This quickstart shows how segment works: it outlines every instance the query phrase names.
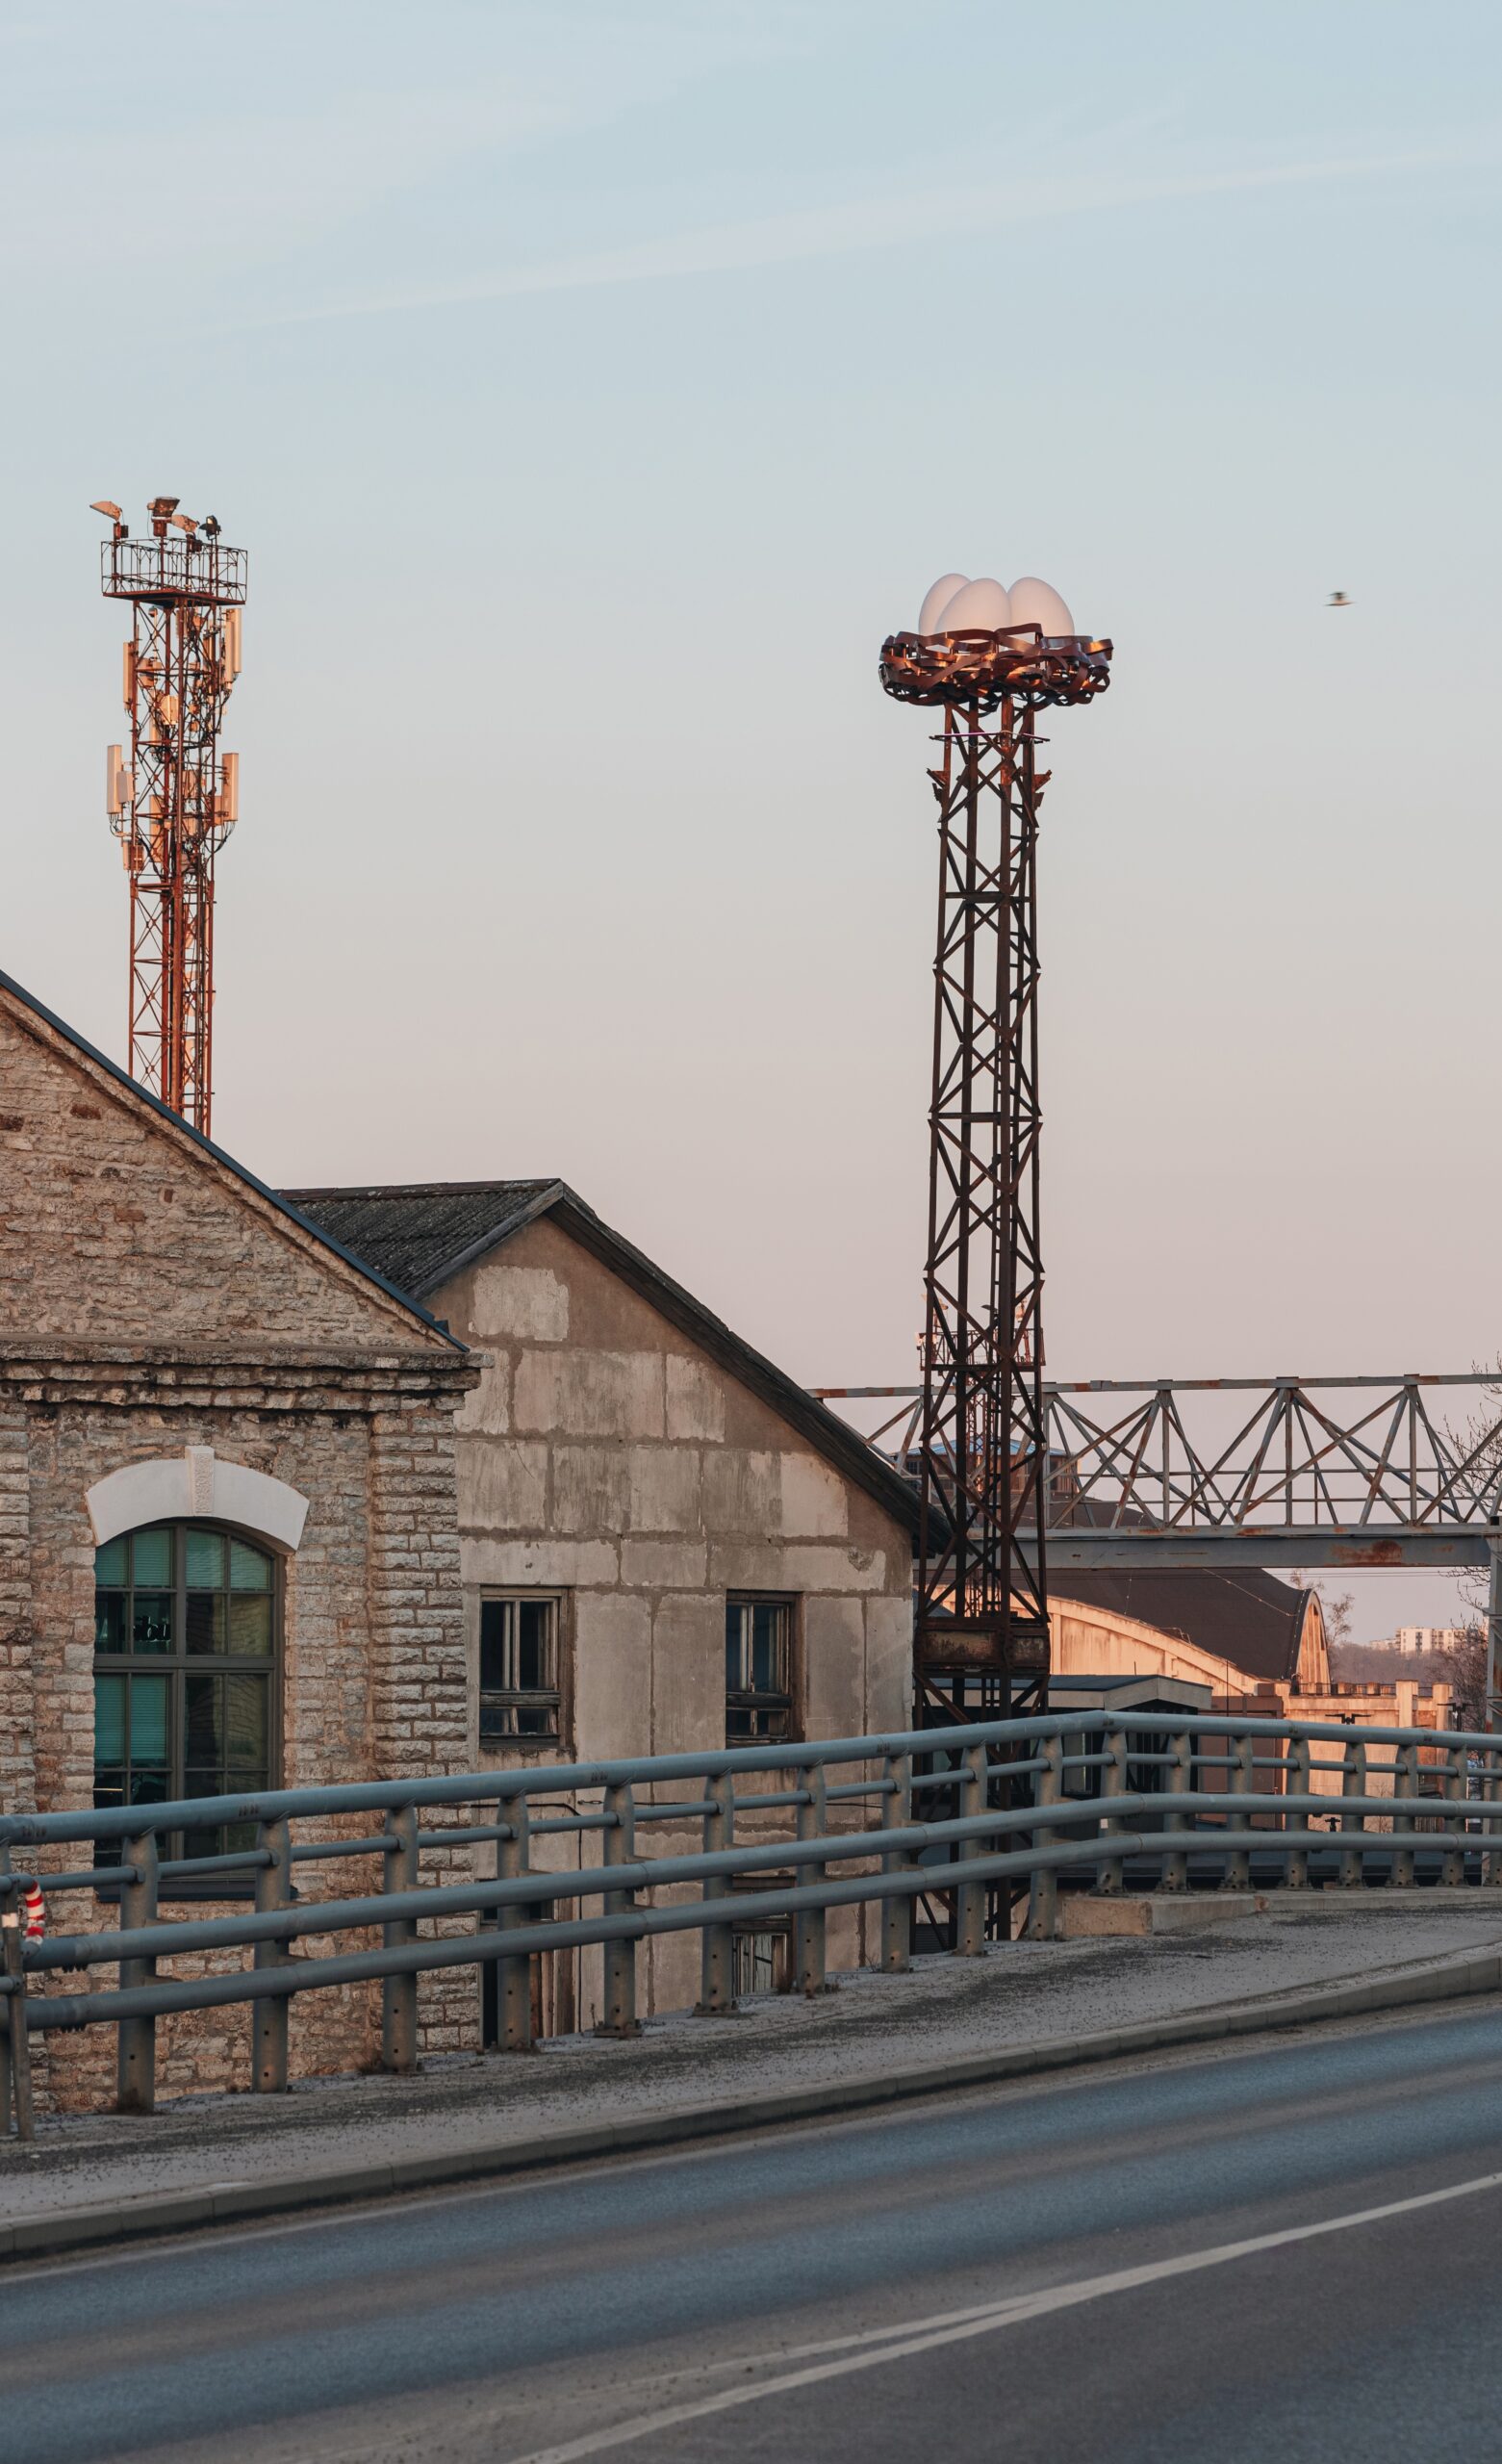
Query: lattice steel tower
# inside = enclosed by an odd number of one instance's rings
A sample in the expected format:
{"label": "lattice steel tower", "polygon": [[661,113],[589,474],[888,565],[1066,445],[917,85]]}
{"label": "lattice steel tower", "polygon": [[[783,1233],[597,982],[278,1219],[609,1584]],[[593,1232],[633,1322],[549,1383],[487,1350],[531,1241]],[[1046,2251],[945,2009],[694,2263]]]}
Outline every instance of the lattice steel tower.
{"label": "lattice steel tower", "polygon": [[915,1647],[921,1704],[942,1695],[952,1712],[964,1712],[968,1697],[1002,1717],[1025,1695],[1045,1700],[1049,1662],[1047,1580],[1039,1491],[1046,1475],[1039,1209],[1036,853],[1038,808],[1048,773],[1037,768],[1036,710],[1089,702],[1109,683],[1110,642],[1077,635],[1063,603],[1042,582],[970,582],[950,575],[929,594],[917,631],[894,634],[881,648],[880,681],[894,698],[944,711],[940,762],[929,773],[938,802],[940,865],[930,1131],[929,1206],[919,1462],[922,1505]]}
{"label": "lattice steel tower", "polygon": [[102,500],[92,507],[112,522],[113,535],[101,545],[103,594],[134,603],[133,635],[124,647],[123,699],[130,729],[130,746],[108,749],[107,804],[112,828],[118,837],[130,888],[129,1068],[140,1082],[206,1136],[211,1129],[215,860],[238,819],[238,755],[219,753],[223,711],[241,666],[241,611],[246,593],[244,552],[221,546],[217,521],[196,522],[177,511],[178,499],[159,497],[148,505],[152,536],[132,541],[118,506]]}

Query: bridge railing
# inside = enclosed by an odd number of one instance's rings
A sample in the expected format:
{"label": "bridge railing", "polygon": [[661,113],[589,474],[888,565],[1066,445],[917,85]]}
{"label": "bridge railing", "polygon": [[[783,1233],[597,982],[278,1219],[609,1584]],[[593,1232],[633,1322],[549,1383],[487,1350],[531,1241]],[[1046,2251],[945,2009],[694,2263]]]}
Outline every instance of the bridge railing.
{"label": "bridge railing", "polygon": [[[400,2073],[418,2065],[418,1977],[454,1966],[496,1966],[498,2047],[522,2051],[531,2041],[530,1961],[537,1954],[597,1944],[602,1950],[602,2034],[636,2033],[636,1949],[648,1938],[687,1930],[701,1935],[701,2014],[733,2011],[736,1929],[790,1923],[795,1985],[812,1994],[825,1985],[827,1911],[870,1902],[880,1908],[878,1965],[892,1973],[909,1966],[917,1908],[934,1943],[972,1957],[1012,1931],[1013,1896],[1026,1892],[1025,1928],[1037,1939],[1055,1933],[1060,1888],[1246,1888],[1251,1882],[1305,1888],[1502,1881],[1502,1738],[1484,1733],[1087,1708],[1018,1721],[613,1761],[0,1818],[0,2128],[31,2131],[30,2046],[38,2031],[115,2028],[118,2109],[152,2110],[159,2018],[245,2003],[253,2006],[249,2084],[264,2093],[287,2087],[290,1999],[376,1979],[383,1988],[382,2065]],[[118,1897],[118,1921],[101,1929],[34,1938],[37,1907],[84,1890]],[[221,1887],[254,1879],[254,1906],[209,1915],[161,1913],[163,1885]],[[358,1895],[304,1896],[293,1877],[329,1860],[373,1865],[375,1888]],[[560,1870],[535,1861],[544,1840],[562,1834],[598,1836],[598,1861]],[[251,1843],[216,1856],[173,1857],[175,1834],[244,1828]],[[637,1835],[656,1824],[699,1832],[688,1853],[642,1855]],[[177,1959],[191,1959],[194,1974],[161,1975]],[[312,1935],[345,1946],[298,1952]],[[89,1971],[116,1968],[117,1984],[96,1983]],[[56,1989],[82,1971],[83,1990]]]}

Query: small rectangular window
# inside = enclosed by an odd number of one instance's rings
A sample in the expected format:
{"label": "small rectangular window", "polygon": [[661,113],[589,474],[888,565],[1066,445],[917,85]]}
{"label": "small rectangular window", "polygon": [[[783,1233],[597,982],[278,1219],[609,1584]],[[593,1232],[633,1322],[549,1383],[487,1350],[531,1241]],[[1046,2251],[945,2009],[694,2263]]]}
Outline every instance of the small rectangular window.
{"label": "small rectangular window", "polygon": [[559,1602],[557,1595],[513,1594],[484,1596],[479,1603],[479,1734],[483,1743],[556,1744],[560,1739]]}
{"label": "small rectangular window", "polygon": [[733,1596],[726,1602],[726,1743],[731,1745],[779,1741],[795,1734],[792,1666],[792,1604],[785,1600]]}

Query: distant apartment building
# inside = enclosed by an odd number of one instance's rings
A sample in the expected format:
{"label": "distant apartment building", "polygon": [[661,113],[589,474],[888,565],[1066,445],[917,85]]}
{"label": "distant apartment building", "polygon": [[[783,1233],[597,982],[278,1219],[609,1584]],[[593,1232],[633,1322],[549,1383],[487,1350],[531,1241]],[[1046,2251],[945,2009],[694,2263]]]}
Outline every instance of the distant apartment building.
{"label": "distant apartment building", "polygon": [[1464,1630],[1456,1627],[1414,1626],[1399,1626],[1389,1644],[1376,1647],[1387,1648],[1404,1656],[1423,1656],[1452,1654],[1459,1649],[1464,1639]]}

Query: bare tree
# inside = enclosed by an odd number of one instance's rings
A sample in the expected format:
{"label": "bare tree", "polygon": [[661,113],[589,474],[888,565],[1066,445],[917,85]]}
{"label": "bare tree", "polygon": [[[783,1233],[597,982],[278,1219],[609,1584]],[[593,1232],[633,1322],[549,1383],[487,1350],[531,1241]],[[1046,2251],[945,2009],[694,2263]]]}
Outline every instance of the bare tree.
{"label": "bare tree", "polygon": [[1449,1725],[1462,1729],[1479,1731],[1487,1727],[1487,1632],[1485,1624],[1472,1622],[1463,1628],[1459,1643],[1438,1656],[1453,1689]]}

